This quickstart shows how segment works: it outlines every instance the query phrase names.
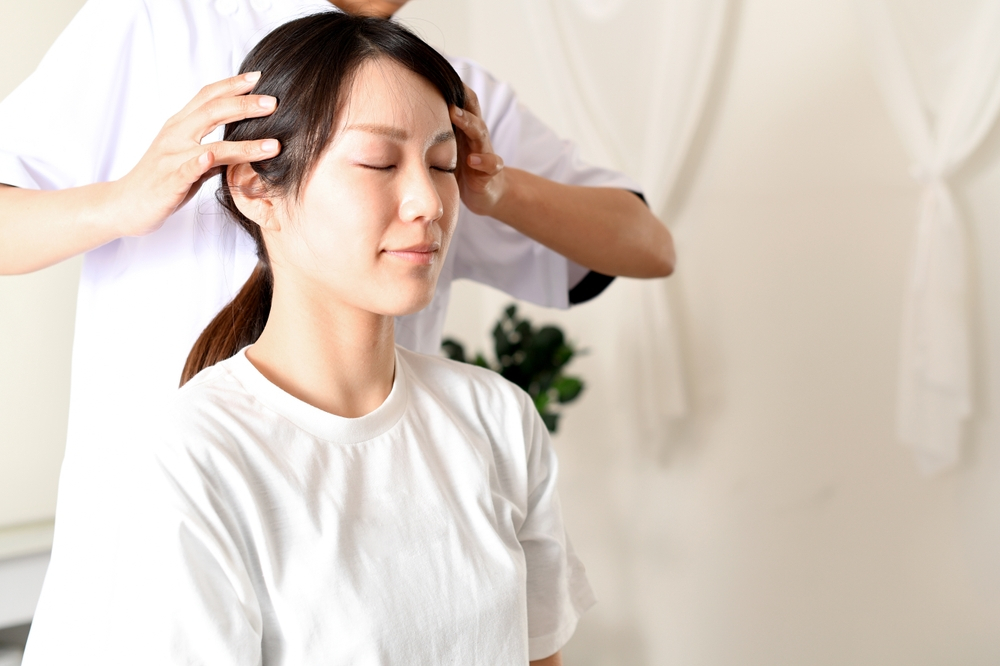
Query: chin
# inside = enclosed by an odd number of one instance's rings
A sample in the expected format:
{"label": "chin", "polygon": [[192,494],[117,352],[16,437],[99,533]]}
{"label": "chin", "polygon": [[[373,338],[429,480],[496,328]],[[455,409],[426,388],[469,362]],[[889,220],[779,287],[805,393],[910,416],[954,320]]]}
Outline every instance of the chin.
{"label": "chin", "polygon": [[424,299],[401,306],[393,316],[404,316],[414,314],[426,308],[432,302],[433,298],[429,296],[429,298]]}
{"label": "chin", "polygon": [[398,317],[414,314],[426,308],[432,301],[435,293],[433,288],[429,290],[423,289],[409,291],[401,289],[395,293],[397,297],[391,305],[385,310],[385,314]]}

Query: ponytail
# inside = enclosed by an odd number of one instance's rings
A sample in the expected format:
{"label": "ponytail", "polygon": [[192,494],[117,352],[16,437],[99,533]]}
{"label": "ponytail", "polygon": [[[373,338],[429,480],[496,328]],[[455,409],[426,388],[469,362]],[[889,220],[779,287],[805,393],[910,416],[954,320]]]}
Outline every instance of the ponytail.
{"label": "ponytail", "polygon": [[273,282],[271,270],[264,262],[260,262],[236,297],[216,316],[200,335],[189,354],[183,369],[180,385],[184,385],[203,369],[233,356],[243,348],[256,342],[263,331],[269,315],[273,290]]}

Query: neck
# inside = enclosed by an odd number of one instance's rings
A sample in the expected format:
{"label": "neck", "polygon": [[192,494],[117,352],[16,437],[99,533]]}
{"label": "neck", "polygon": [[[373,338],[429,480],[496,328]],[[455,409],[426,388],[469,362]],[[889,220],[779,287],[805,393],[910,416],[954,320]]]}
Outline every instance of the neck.
{"label": "neck", "polygon": [[315,407],[339,416],[355,418],[368,414],[384,402],[392,388],[395,367],[394,322],[392,317],[359,310],[350,306],[309,297],[307,289],[296,289],[276,281],[268,322],[258,341],[247,350],[247,357],[267,379],[291,395]]}
{"label": "neck", "polygon": [[383,18],[389,18],[405,3],[398,0],[328,0],[342,11],[352,14],[367,16],[373,16]]}

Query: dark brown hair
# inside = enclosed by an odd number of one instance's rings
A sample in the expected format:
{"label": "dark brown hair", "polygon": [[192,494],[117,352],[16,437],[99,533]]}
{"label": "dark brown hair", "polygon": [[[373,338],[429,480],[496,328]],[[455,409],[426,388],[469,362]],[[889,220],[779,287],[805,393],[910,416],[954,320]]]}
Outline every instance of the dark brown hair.
{"label": "dark brown hair", "polygon": [[[273,138],[280,141],[282,148],[280,155],[251,165],[269,194],[296,196],[332,139],[339,110],[344,105],[352,78],[364,62],[385,57],[420,75],[436,87],[448,105],[465,106],[463,82],[444,57],[397,22],[330,11],[290,21],[267,35],[242,62],[240,73],[261,71],[261,78],[251,93],[274,96],[279,101],[276,111],[268,117],[246,119],[226,126],[224,138],[228,141],[246,141]],[[199,337],[188,356],[181,376],[181,386],[203,369],[228,358],[260,337],[268,318],[273,290],[273,276],[259,226],[240,212],[234,202],[227,178],[227,168],[223,166],[218,199],[231,218],[255,240],[259,263],[238,295],[216,316]]]}

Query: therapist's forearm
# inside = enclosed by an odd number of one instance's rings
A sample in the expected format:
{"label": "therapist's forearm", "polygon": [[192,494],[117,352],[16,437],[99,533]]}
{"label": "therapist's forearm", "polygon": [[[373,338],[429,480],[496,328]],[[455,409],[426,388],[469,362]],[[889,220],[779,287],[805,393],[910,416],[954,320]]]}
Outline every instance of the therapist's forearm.
{"label": "therapist's forearm", "polygon": [[608,275],[643,278],[663,277],[672,274],[675,263],[675,252],[670,232],[634,193],[620,189],[563,185],[516,168],[506,168],[504,175],[507,180],[505,191],[491,212],[492,216],[586,268]]}
{"label": "therapist's forearm", "polygon": [[31,273],[100,246],[121,236],[121,232],[112,221],[121,217],[114,207],[120,205],[113,194],[113,183],[99,183],[91,185],[56,191],[40,191],[0,185],[0,276]]}

